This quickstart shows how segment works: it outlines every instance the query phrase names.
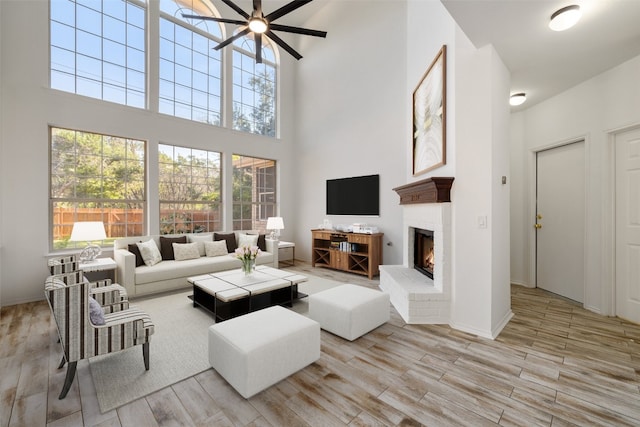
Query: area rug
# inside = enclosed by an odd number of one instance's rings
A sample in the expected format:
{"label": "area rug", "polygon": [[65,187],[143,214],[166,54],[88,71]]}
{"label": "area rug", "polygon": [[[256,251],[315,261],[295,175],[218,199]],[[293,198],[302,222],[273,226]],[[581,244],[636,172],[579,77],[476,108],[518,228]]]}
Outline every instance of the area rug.
{"label": "area rug", "polygon": [[[137,346],[118,353],[90,358],[89,363],[101,412],[105,412],[114,409],[209,369],[207,331],[209,326],[215,323],[212,315],[199,308],[194,308],[189,296],[193,292],[187,291],[132,301],[131,305],[139,307],[150,315],[155,325],[155,331],[150,343],[150,370],[145,372],[142,353],[142,346]],[[305,274],[310,280],[299,285],[299,291],[310,294],[339,285],[339,282]],[[307,298],[295,302],[292,310],[305,315],[308,310]]]}

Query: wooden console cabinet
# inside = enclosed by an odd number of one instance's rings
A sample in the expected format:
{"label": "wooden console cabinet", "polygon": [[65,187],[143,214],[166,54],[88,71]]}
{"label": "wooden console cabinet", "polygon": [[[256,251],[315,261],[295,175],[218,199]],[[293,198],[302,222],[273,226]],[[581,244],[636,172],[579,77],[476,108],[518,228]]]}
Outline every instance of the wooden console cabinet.
{"label": "wooden console cabinet", "polygon": [[368,276],[369,280],[379,273],[379,266],[382,262],[382,239],[383,233],[367,234],[346,233],[328,230],[312,230],[312,266],[321,266]]}

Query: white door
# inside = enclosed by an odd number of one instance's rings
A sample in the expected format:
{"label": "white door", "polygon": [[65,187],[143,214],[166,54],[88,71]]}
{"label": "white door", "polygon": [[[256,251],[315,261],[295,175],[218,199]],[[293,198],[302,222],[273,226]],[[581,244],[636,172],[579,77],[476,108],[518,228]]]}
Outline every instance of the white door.
{"label": "white door", "polygon": [[616,135],[616,282],[616,314],[621,317],[634,322],[640,323],[640,128]]}
{"label": "white door", "polygon": [[585,207],[585,167],[584,142],[582,141],[543,151],[537,153],[537,207],[536,236],[536,281],[538,287],[579,302],[584,302],[584,246],[585,236],[584,229]]}

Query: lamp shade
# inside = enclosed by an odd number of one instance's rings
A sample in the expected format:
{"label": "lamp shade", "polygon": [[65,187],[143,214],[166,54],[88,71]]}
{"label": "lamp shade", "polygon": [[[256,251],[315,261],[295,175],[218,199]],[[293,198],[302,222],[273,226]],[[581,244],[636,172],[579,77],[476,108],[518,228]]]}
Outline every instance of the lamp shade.
{"label": "lamp shade", "polygon": [[275,230],[280,230],[284,229],[284,225],[283,218],[281,217],[269,217],[267,221],[266,229]]}
{"label": "lamp shade", "polygon": [[70,241],[90,241],[103,240],[107,238],[103,222],[95,221],[89,221],[87,222],[76,222],[73,227],[70,239]]}

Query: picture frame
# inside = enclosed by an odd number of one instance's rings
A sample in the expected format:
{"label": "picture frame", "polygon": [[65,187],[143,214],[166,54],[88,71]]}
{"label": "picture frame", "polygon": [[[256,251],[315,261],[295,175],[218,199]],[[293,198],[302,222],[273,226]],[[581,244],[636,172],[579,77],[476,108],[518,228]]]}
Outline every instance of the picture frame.
{"label": "picture frame", "polygon": [[413,141],[412,148],[413,172],[414,176],[425,173],[446,164],[446,45],[443,45],[416,87],[413,93]]}

